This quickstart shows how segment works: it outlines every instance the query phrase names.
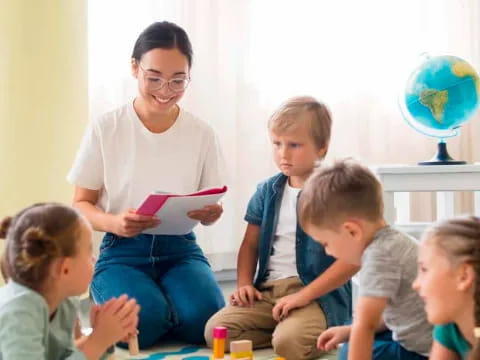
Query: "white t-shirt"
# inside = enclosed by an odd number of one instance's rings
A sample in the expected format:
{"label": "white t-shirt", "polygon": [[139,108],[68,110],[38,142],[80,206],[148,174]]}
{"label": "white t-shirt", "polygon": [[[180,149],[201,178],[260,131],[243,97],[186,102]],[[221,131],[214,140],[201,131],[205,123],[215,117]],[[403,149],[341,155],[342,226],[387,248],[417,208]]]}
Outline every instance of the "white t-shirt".
{"label": "white t-shirt", "polygon": [[296,251],[297,207],[298,194],[302,189],[290,187],[287,180],[283,193],[277,226],[273,246],[273,251],[269,259],[268,276],[268,280],[277,280],[291,277],[298,276],[296,261]]}
{"label": "white t-shirt", "polygon": [[129,208],[137,208],[151,191],[161,191],[184,194],[194,192],[205,188],[223,186],[226,180],[224,161],[215,133],[209,125],[181,109],[175,123],[164,133],[152,133],[142,123],[135,111],[133,101],[111,112],[105,114],[95,121],[89,124],[72,167],[67,177],[69,182],[79,187],[101,191],[97,206],[109,213],[119,213]]}

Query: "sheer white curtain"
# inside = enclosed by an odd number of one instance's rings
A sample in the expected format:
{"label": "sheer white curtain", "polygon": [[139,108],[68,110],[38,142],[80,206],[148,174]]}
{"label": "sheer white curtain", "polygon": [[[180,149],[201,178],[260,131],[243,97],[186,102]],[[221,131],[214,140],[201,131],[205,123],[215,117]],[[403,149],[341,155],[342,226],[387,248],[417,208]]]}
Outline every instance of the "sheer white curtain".
{"label": "sheer white curtain", "polygon": [[[90,0],[89,5],[89,67],[90,115],[94,117],[129,100],[136,92],[136,85],[130,75],[129,61],[134,42],[139,33],[153,21],[167,20],[177,23],[188,32],[194,47],[192,82],[181,105],[213,125],[219,136],[227,159],[231,180],[231,190],[224,204],[225,213],[219,224],[198,230],[199,241],[217,269],[234,267],[234,254],[241,240],[245,226],[243,218],[247,203],[258,182],[277,172],[271,160],[266,125],[268,115],[284,100],[293,95],[310,94],[326,102],[334,114],[334,127],[329,157],[355,156],[369,163],[411,163],[431,157],[436,143],[414,132],[402,119],[397,104],[397,98],[409,73],[423,52],[434,54],[453,54],[469,60],[476,68],[480,69],[480,6],[478,0],[321,0],[241,0]],[[449,148],[455,157],[478,161],[479,148],[472,135],[480,128],[477,118],[464,128],[461,136],[449,142]]]}

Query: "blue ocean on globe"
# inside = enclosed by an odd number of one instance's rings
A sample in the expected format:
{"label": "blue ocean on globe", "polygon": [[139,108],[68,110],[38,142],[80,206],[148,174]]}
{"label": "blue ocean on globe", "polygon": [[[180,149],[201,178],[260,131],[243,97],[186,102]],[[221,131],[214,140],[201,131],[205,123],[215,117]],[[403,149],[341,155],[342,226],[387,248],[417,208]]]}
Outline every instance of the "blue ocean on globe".
{"label": "blue ocean on globe", "polygon": [[401,106],[403,114],[408,123],[418,131],[426,135],[443,139],[449,137],[457,135],[458,128],[472,117],[479,105],[480,81],[478,74],[470,64],[461,58],[453,56],[437,56],[428,58],[412,72],[408,80],[403,97],[404,102]]}

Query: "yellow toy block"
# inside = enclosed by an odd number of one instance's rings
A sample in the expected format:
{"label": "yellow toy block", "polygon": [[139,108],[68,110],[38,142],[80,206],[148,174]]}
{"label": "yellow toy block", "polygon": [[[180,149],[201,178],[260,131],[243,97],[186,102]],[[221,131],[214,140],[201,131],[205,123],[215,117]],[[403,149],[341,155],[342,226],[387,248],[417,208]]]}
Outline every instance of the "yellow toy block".
{"label": "yellow toy block", "polygon": [[253,360],[253,350],[252,341],[250,340],[241,340],[237,341],[232,341],[230,344],[230,355],[231,359],[241,360]]}
{"label": "yellow toy block", "polygon": [[213,359],[223,359],[224,357],[225,346],[225,342],[227,335],[227,329],[224,327],[215,327],[213,331]]}

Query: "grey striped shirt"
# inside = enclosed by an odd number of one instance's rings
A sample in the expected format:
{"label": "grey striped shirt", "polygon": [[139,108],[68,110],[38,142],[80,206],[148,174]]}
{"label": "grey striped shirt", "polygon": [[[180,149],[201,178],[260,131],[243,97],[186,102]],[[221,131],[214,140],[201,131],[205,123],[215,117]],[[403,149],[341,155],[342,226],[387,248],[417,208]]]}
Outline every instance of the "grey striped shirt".
{"label": "grey striped shirt", "polygon": [[427,321],[423,301],[412,288],[412,284],[416,276],[417,270],[417,260],[418,244],[416,240],[390,227],[386,226],[377,231],[372,242],[366,249],[362,257],[362,267],[359,274],[359,296],[376,297],[385,297],[389,299],[383,314],[383,318],[386,325],[393,333],[393,338],[408,350],[428,356],[432,343],[432,327]]}

